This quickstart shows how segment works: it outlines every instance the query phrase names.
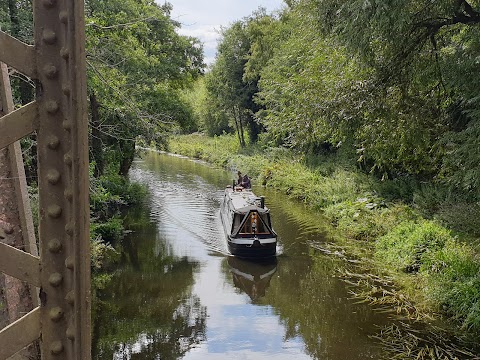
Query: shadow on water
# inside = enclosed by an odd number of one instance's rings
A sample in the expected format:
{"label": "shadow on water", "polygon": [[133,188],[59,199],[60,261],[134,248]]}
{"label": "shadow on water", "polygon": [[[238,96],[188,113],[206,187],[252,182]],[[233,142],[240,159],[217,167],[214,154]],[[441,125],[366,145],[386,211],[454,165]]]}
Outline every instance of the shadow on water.
{"label": "shadow on water", "polygon": [[225,184],[229,184],[233,174],[180,158],[148,152],[142,161],[137,161],[131,175],[132,179],[144,183],[149,187],[151,195],[146,212],[148,219],[141,224],[116,247],[120,257],[109,274],[110,278],[98,292],[94,323],[94,359],[101,359],[244,359],[353,359],[383,359],[388,357],[375,337],[381,327],[392,323],[388,316],[352,299],[346,284],[337,277],[340,260],[326,257],[308,246],[310,241],[325,241],[324,220],[281,194],[253,185],[256,195],[265,195],[275,229],[279,236],[279,256],[269,262],[254,262],[229,256],[218,211]]}

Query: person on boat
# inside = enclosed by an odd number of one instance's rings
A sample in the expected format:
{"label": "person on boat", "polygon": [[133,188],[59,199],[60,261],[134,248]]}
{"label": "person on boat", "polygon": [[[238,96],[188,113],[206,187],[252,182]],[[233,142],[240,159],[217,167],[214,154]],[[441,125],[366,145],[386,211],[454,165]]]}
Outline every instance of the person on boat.
{"label": "person on boat", "polygon": [[239,185],[239,187],[242,183],[243,179],[242,175],[240,171],[238,171],[237,174],[238,176],[237,181],[237,185]]}
{"label": "person on boat", "polygon": [[243,177],[241,184],[242,187],[246,189],[251,189],[251,182],[247,174],[246,173]]}

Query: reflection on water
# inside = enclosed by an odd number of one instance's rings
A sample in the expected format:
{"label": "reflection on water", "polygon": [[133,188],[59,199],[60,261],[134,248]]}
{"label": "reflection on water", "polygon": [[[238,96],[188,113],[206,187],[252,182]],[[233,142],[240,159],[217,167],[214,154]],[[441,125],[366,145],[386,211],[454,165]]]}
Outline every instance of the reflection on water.
{"label": "reflection on water", "polygon": [[250,298],[253,302],[261,297],[265,296],[266,290],[270,283],[272,277],[276,271],[277,265],[277,260],[276,258],[263,261],[256,260],[256,261],[237,258],[232,256],[227,258],[228,263],[232,276],[234,286],[249,295]]}
{"label": "reflection on water", "polygon": [[111,278],[98,293],[98,299],[94,314],[94,359],[263,359],[381,359],[380,350],[370,336],[386,321],[383,315],[374,313],[369,306],[353,303],[344,284],[335,277],[336,261],[314,253],[307,245],[308,241],[323,239],[322,220],[282,195],[253,185],[255,193],[266,196],[267,205],[271,209],[273,225],[279,236],[280,255],[277,260],[267,263],[252,262],[228,256],[224,235],[218,212],[224,186],[232,181],[232,174],[187,160],[160,154],[150,153],[136,163],[131,175],[133,179],[147,184],[151,192],[147,221],[118,244],[119,262],[111,272]]}

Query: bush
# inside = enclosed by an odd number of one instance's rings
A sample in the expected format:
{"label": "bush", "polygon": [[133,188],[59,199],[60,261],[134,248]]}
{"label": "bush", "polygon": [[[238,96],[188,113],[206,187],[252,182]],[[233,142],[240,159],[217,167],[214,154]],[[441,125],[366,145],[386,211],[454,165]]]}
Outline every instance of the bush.
{"label": "bush", "polygon": [[456,243],[453,239],[449,239],[445,244],[443,248],[425,255],[421,271],[427,279],[427,297],[435,303],[439,305],[440,309],[461,322],[463,328],[480,334],[480,263],[474,252],[468,245]]}
{"label": "bush", "polygon": [[122,239],[124,232],[123,220],[119,218],[112,218],[105,221],[99,222],[91,222],[90,230],[90,234],[91,239],[100,239],[107,242],[114,243],[117,241]]}
{"label": "bush", "polygon": [[417,222],[413,221],[404,221],[387,234],[379,238],[376,244],[376,258],[380,261],[385,262],[396,270],[400,270],[406,272],[417,272],[423,264],[424,257],[429,255],[430,252],[442,249],[448,241],[452,239],[450,232],[433,221],[425,220],[421,220]]}

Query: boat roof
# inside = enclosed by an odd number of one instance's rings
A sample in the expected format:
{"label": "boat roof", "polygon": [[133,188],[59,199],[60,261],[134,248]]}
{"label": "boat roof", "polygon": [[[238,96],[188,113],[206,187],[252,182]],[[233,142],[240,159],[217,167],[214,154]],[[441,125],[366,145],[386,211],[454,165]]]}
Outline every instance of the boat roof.
{"label": "boat roof", "polygon": [[246,189],[238,190],[238,187],[234,192],[234,189],[230,187],[225,190],[228,195],[234,208],[235,212],[242,213],[246,213],[252,211],[252,210],[257,211],[260,213],[266,213],[270,210],[266,207],[260,207],[261,198],[255,195],[250,189]]}

